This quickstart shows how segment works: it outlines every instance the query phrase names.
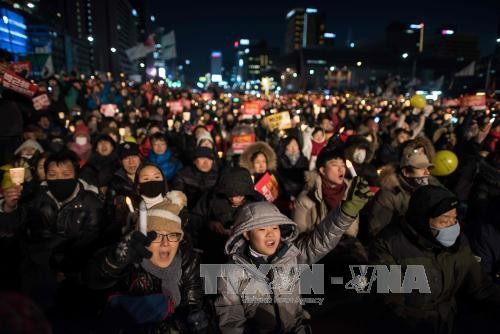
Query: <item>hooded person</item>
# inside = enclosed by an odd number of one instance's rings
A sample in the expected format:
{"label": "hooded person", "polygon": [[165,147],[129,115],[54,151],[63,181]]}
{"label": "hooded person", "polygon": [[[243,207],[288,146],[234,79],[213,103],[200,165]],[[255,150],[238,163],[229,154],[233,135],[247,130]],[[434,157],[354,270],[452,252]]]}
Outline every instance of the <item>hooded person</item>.
{"label": "hooded person", "polygon": [[278,156],[278,177],[284,191],[284,195],[288,196],[292,201],[299,195],[303,188],[305,183],[305,173],[309,167],[309,160],[302,154],[298,139],[292,135],[283,140],[282,148]]}
{"label": "hooded person", "polygon": [[67,147],[72,151],[76,153],[80,160],[80,167],[84,166],[91,154],[92,148],[91,139],[88,128],[83,124],[79,124],[75,129],[72,142],[68,143]]}
{"label": "hooded person", "polygon": [[374,152],[372,144],[363,136],[355,135],[349,137],[343,146],[344,155],[347,160],[351,161],[358,175],[361,176],[372,186],[378,185],[378,177],[376,168],[371,163],[374,157]]}
{"label": "hooded person", "polygon": [[192,332],[197,333],[208,328],[209,320],[203,309],[204,296],[199,268],[199,259],[189,244],[185,240],[180,213],[187,203],[187,197],[179,190],[166,193],[164,200],[148,208],[145,226],[146,235],[137,230],[127,234],[117,246],[102,250],[94,258],[87,272],[87,282],[92,288],[118,292],[109,298],[103,314],[103,329],[108,333],[118,333],[125,329],[129,330],[165,333]]}
{"label": "hooded person", "polygon": [[161,133],[157,133],[152,135],[150,139],[151,145],[151,150],[148,155],[147,160],[159,166],[160,167],[168,182],[172,181],[176,174],[182,167],[182,163],[173,156],[173,152],[168,146],[167,140],[165,136]]}
{"label": "hooded person", "polygon": [[[192,221],[188,223],[189,231],[193,237],[195,244],[199,242],[201,247],[206,251],[207,259],[216,263],[220,263],[225,259],[223,255],[223,245],[227,239],[230,229],[234,222],[235,215],[239,208],[248,203],[266,200],[263,196],[255,190],[250,174],[246,169],[239,167],[231,167],[222,172],[213,192],[205,192],[200,199],[192,212],[196,219],[193,217]],[[197,236],[204,232],[211,236],[210,238],[201,238]]]}
{"label": "hooded person", "polygon": [[[405,216],[397,223],[386,226],[380,233],[372,246],[370,263],[377,265],[398,265],[407,268],[405,275],[411,275],[415,281],[412,290],[406,293],[394,293],[378,294],[379,300],[377,316],[385,332],[428,333],[451,333],[454,328],[454,323],[457,313],[457,297],[459,292],[472,300],[497,310],[500,306],[500,287],[494,285],[482,270],[470,248],[467,238],[462,232],[457,216],[458,198],[447,189],[432,185],[427,185],[419,188],[412,193]],[[411,265],[417,264],[422,267],[414,267],[415,272],[408,273]]]}
{"label": "hooded person", "polygon": [[101,135],[96,140],[90,157],[82,169],[80,177],[83,180],[88,184],[98,188],[102,197],[106,192],[109,184],[115,172],[119,167],[119,161],[116,147],[116,143],[109,135]]}
{"label": "hooded person", "polygon": [[254,184],[257,184],[260,179],[267,173],[271,174],[275,173],[277,168],[277,159],[275,151],[271,147],[270,145],[264,142],[257,142],[247,147],[240,157],[240,166],[248,170],[252,177]]}
{"label": "hooded person", "polygon": [[[371,194],[366,183],[358,178],[355,189],[341,206],[332,211],[317,225],[309,232],[297,237],[298,233],[296,224],[285,216],[270,202],[258,202],[245,205],[237,214],[230,236],[225,245],[225,253],[229,256],[231,267],[217,284],[218,294],[215,304],[221,333],[309,333],[310,329],[305,318],[305,313],[301,305],[299,285],[299,265],[316,263],[336,246],[345,231],[354,221],[362,207],[366,204]],[[262,271],[261,265],[271,265],[270,271]]]}
{"label": "hooded person", "polygon": [[181,169],[177,174],[172,183],[172,189],[182,191],[185,193],[188,199],[187,209],[192,210],[203,193],[207,191],[211,191],[214,188],[218,178],[218,171],[215,162],[215,155],[212,149],[205,147],[197,147],[193,150],[192,157],[192,164]]}
{"label": "hooded person", "polygon": [[422,138],[408,142],[403,149],[399,169],[390,166],[386,166],[381,169],[380,178],[381,189],[376,195],[372,206],[367,214],[368,218],[367,235],[369,239],[373,238],[381,231],[383,227],[392,222],[397,222],[406,212],[411,193],[420,187],[427,184],[440,185],[439,181],[434,177],[430,175],[430,170],[434,166],[431,162],[434,151],[432,144],[427,140]]}

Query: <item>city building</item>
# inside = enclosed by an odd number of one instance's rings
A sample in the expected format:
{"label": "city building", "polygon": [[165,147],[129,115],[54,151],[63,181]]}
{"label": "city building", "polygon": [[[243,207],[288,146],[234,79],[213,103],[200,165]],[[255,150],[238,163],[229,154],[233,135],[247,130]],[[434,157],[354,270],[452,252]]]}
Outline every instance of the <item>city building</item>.
{"label": "city building", "polygon": [[326,21],[325,14],[320,12],[314,8],[295,8],[288,12],[286,19],[287,25],[285,39],[285,53],[289,53],[302,48],[308,48],[322,46],[325,44],[325,34],[326,30],[325,21]]}
{"label": "city building", "polygon": [[211,81],[214,82],[218,82],[222,81],[222,53],[219,51],[214,51],[211,53],[210,62],[210,67]]}

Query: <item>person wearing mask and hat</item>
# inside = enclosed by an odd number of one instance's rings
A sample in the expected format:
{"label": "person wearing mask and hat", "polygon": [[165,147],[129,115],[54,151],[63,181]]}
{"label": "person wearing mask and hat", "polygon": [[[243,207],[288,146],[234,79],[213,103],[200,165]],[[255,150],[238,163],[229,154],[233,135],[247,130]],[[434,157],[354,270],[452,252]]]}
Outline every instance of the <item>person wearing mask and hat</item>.
{"label": "person wearing mask and hat", "polygon": [[[56,291],[59,286],[58,282],[64,281],[66,292],[77,294],[80,284],[79,275],[87,258],[95,248],[100,235],[101,228],[104,224],[102,205],[95,193],[85,190],[83,184],[79,182],[78,177],[79,168],[78,159],[74,153],[68,150],[51,154],[46,160],[44,166],[46,178],[32,200],[26,203],[21,196],[22,186],[12,186],[4,191],[4,198],[0,203],[0,235],[5,238],[23,238],[27,258],[23,264],[23,285],[42,307],[52,307],[55,300]],[[76,296],[72,303],[78,301]]]}
{"label": "person wearing mask and hat", "polygon": [[102,135],[97,138],[89,159],[82,169],[80,178],[88,184],[98,188],[100,196],[102,197],[106,194],[108,186],[115,172],[119,166],[119,162],[118,155],[116,151],[116,143],[109,135]]}
{"label": "person wearing mask and hat", "polygon": [[[386,166],[381,169],[380,178],[381,189],[375,196],[373,204],[368,213],[368,226],[367,235],[369,239],[373,238],[387,225],[393,222],[397,222],[406,212],[411,193],[420,187],[427,184],[440,185],[439,181],[431,175],[429,169],[433,167],[430,161],[434,152],[432,145],[429,141],[414,140],[407,143],[403,150],[399,169],[396,171],[392,166]],[[431,146],[423,146],[422,143],[429,143]]]}
{"label": "person wearing mask and hat", "polygon": [[87,272],[87,284],[94,289],[106,289],[106,291],[115,291],[108,300],[104,310],[101,329],[107,333],[122,333],[123,330],[136,332],[161,333],[203,333],[209,326],[209,320],[204,310],[204,293],[199,268],[199,260],[195,252],[184,240],[184,234],[179,214],[187,202],[186,196],[180,191],[171,191],[166,194],[164,199],[147,210],[146,235],[139,231],[134,231],[126,235],[117,246],[102,250],[93,258]]}
{"label": "person wearing mask and hat", "polygon": [[80,159],[80,167],[84,166],[91,154],[92,150],[91,138],[89,133],[89,129],[83,124],[79,124],[75,129],[73,137],[73,141],[67,144],[67,147],[72,151],[76,153]]}
{"label": "person wearing mask and hat", "polygon": [[[336,247],[346,230],[356,219],[360,211],[372,195],[365,181],[358,177],[353,180],[354,186],[346,199],[310,231],[299,236],[296,224],[285,216],[270,202],[258,202],[245,205],[237,214],[230,236],[225,245],[225,253],[230,257],[229,264],[233,265],[217,283],[218,296],[215,302],[216,311],[219,321],[219,328],[222,333],[311,333],[300,299],[298,264],[314,264]],[[261,265],[273,265],[268,272],[263,273]]]}
{"label": "person wearing mask and hat", "polygon": [[471,250],[467,238],[461,231],[461,226],[457,216],[458,198],[447,189],[432,185],[418,187],[411,195],[407,212],[398,223],[388,225],[379,234],[372,246],[370,263],[376,265],[398,265],[408,269],[401,275],[407,275],[411,265],[419,265],[424,271],[418,273],[418,287],[408,293],[391,293],[377,294],[378,299],[376,316],[384,332],[395,333],[452,333],[457,316],[458,303],[457,298],[459,294],[479,304],[487,306],[496,317],[500,306],[500,287],[494,285],[484,272]]}

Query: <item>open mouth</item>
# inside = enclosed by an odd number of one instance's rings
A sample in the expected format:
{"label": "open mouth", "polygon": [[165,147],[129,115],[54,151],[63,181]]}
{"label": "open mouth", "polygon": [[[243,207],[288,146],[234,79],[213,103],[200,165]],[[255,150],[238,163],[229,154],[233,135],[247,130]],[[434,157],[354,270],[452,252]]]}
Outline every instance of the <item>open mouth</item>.
{"label": "open mouth", "polygon": [[168,251],[160,251],[159,254],[159,258],[162,260],[168,260],[170,256],[170,252]]}
{"label": "open mouth", "polygon": [[276,243],[276,241],[272,240],[267,240],[269,241],[265,241],[266,248],[267,247],[274,247]]}

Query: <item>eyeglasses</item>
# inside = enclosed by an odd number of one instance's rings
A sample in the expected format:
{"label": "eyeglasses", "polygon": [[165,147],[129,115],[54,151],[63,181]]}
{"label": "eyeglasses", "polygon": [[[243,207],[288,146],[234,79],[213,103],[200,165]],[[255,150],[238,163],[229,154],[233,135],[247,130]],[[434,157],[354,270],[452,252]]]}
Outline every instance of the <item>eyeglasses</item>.
{"label": "eyeglasses", "polygon": [[153,240],[152,243],[162,243],[165,237],[169,242],[179,242],[182,236],[182,234],[181,233],[177,233],[163,234],[157,233],[157,235],[156,239]]}

